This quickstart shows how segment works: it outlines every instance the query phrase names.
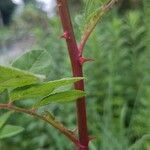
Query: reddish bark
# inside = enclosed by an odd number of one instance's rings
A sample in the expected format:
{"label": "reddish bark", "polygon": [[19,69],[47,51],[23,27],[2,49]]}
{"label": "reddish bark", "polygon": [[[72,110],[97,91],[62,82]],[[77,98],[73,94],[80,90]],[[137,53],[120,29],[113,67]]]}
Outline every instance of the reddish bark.
{"label": "reddish bark", "polygon": [[[80,59],[79,52],[75,37],[72,25],[69,11],[68,7],[67,0],[57,0],[58,7],[61,20],[64,32],[63,36],[66,40],[69,54],[71,62],[72,68],[72,72],[74,77],[83,77],[83,73],[82,64],[80,63]],[[88,150],[88,145],[89,141],[87,127],[86,110],[85,97],[81,97],[83,98],[78,99],[76,103],[77,109],[77,115],[78,127],[79,135],[80,147],[76,148],[79,150]],[[75,84],[75,89],[84,91],[84,81],[82,80],[76,83]]]}

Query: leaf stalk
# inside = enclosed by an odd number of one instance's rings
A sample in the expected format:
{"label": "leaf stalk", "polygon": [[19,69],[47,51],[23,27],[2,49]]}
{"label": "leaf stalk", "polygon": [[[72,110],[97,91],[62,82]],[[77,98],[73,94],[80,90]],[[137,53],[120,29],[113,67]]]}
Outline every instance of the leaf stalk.
{"label": "leaf stalk", "polygon": [[37,113],[35,112],[37,111],[30,110],[23,108],[17,107],[11,104],[11,106],[8,102],[8,104],[0,104],[0,109],[5,109],[10,110],[15,112],[24,113],[39,119],[42,120],[51,125],[57,129],[63,134],[70,140],[71,140],[78,148],[80,144],[77,138],[74,133],[71,132],[66,128],[59,122],[56,120],[51,119],[48,117],[41,115]]}

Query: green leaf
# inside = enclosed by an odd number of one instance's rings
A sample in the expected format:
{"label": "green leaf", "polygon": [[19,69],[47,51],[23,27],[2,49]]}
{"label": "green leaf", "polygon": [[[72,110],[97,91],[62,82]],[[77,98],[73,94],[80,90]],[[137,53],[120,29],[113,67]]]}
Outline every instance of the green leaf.
{"label": "green leaf", "polygon": [[15,68],[10,67],[0,66],[0,90],[2,91],[7,88],[14,88],[21,87],[26,85],[30,85],[35,83],[39,83],[40,82],[40,78],[37,76],[28,72],[23,71]]}
{"label": "green leaf", "polygon": [[69,90],[71,91],[67,91],[58,93],[52,94],[48,96],[47,96],[37,103],[35,106],[36,107],[44,106],[54,102],[59,103],[57,102],[61,103],[66,102],[70,102],[75,100],[81,97],[85,96],[85,92],[78,90]]}
{"label": "green leaf", "polygon": [[13,66],[20,69],[28,71],[34,73],[38,74],[42,74],[46,75],[49,71],[50,69],[51,61],[50,57],[51,57],[47,51],[43,50],[34,50],[30,51],[24,54],[17,59],[12,63],[12,67]]}
{"label": "green leaf", "polygon": [[84,39],[85,37],[83,36],[86,36],[92,32],[98,23],[102,18],[105,13],[116,3],[116,0],[109,0],[111,1],[107,0],[86,0],[83,20],[84,20],[83,26],[82,29],[82,33],[83,31],[82,35]]}
{"label": "green leaf", "polygon": [[7,138],[15,135],[18,134],[24,130],[24,128],[18,126],[10,125],[5,125],[0,131],[0,139]]}
{"label": "green leaf", "polygon": [[1,116],[0,117],[0,129],[1,129],[10,116],[12,113],[12,111],[11,113],[10,111],[6,113]]}
{"label": "green leaf", "polygon": [[103,10],[102,12],[100,8],[97,9],[87,17],[87,22],[84,26],[83,32],[83,36],[88,32],[90,32],[95,28],[97,24],[100,20],[102,17],[104,13]]}
{"label": "green leaf", "polygon": [[[107,1],[105,0],[86,0],[84,5],[85,5],[84,9],[84,13],[82,19],[83,21],[84,19],[82,27],[82,31],[84,31],[88,30],[89,27],[93,28],[91,26],[96,23],[93,23],[96,21],[97,23],[98,18],[100,17],[98,17],[100,14],[101,13],[100,8],[103,3]],[[97,19],[95,19],[96,17]]]}
{"label": "green leaf", "polygon": [[55,89],[69,84],[73,84],[73,83],[78,81],[84,78],[76,77],[78,78],[66,78],[59,80],[52,81],[46,82],[39,84],[28,86],[29,87],[18,88],[14,90],[10,93],[10,98],[12,101],[24,99],[33,98],[44,97],[48,95]]}

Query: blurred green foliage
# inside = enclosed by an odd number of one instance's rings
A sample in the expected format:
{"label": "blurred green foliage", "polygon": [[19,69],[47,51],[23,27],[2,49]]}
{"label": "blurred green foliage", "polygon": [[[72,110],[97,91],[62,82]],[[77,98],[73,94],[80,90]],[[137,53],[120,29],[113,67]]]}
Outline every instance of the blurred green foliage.
{"label": "blurred green foliage", "polygon": [[[87,100],[88,125],[90,134],[96,137],[90,144],[90,150],[138,150],[150,150],[150,137],[149,139],[150,130],[150,67],[149,34],[149,3],[145,0],[144,3],[143,8],[126,12],[124,15],[118,15],[116,11],[112,12],[105,17],[100,24],[99,24],[86,45],[84,56],[91,57],[96,61],[85,65],[86,84]],[[14,22],[10,28],[16,35],[21,36],[32,34],[36,40],[36,44],[32,45],[34,49],[46,49],[48,53],[50,53],[52,61],[52,68],[49,72],[49,79],[57,79],[71,76],[70,67],[70,62],[67,53],[65,42],[60,37],[62,31],[59,18],[53,18],[48,20],[46,16],[32,6],[25,6],[27,7],[20,17],[15,19]],[[13,138],[0,141],[0,149],[6,150],[10,150],[10,145],[12,150],[69,150],[73,149],[73,145],[67,141],[67,139],[51,127],[42,122],[20,114],[16,114],[10,121],[19,124],[27,128],[24,133]],[[46,108],[49,109],[56,115],[58,119],[71,129],[75,129],[75,106],[72,104],[68,104],[64,106],[60,105],[53,105]],[[76,32],[76,36],[80,38],[80,32]],[[74,26],[77,30],[77,25],[75,20]]]}

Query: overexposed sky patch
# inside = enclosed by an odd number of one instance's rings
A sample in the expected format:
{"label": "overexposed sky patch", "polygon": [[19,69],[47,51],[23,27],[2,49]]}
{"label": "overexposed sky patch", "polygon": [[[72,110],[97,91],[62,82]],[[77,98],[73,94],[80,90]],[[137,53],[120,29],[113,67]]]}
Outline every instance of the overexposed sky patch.
{"label": "overexposed sky patch", "polygon": [[[51,4],[55,3],[55,0],[36,0],[37,2],[41,2],[46,4],[50,3]],[[12,0],[12,2],[16,4],[20,4],[23,3],[23,0]]]}
{"label": "overexposed sky patch", "polygon": [[19,5],[23,4],[23,0],[12,0],[12,2],[18,5]]}

